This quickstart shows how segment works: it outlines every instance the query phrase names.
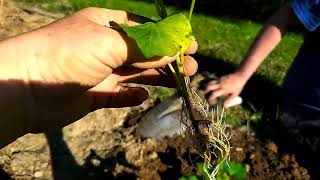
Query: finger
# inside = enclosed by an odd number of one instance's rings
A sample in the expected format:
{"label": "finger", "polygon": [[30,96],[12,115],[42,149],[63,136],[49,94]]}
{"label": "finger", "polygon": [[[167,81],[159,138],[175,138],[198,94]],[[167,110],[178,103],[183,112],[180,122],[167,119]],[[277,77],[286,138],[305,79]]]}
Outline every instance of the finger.
{"label": "finger", "polygon": [[[137,60],[135,63],[131,64],[133,66],[139,68],[145,68],[143,69],[150,68],[156,68],[164,66],[174,62],[177,58],[180,55],[178,54],[172,57],[167,56],[161,57],[154,57],[143,60]],[[198,65],[194,58],[190,56],[185,56],[184,71],[185,71],[184,73],[189,76],[195,74],[198,68]]]}
{"label": "finger", "polygon": [[[153,85],[171,87],[176,87],[175,79],[169,69],[170,68],[145,69],[147,70],[133,67],[124,67],[116,69],[113,73],[114,73],[121,76],[121,78],[120,82],[129,83],[135,83],[149,85]],[[185,69],[184,68],[184,73],[186,76],[190,76],[196,73],[198,67],[197,63],[192,57],[188,56],[185,59],[184,65]]]}
{"label": "finger", "polygon": [[97,89],[97,88],[90,90],[87,92],[93,99],[92,110],[94,110],[104,108],[116,108],[127,107],[136,106],[142,104],[148,97],[148,91],[143,88],[139,87],[128,87],[117,85],[114,89],[113,91],[104,91],[104,89]]}
{"label": "finger", "polygon": [[146,22],[151,21],[151,20],[145,17],[144,17],[123,11],[119,10],[114,10],[102,8],[90,7],[91,8],[86,8],[82,10],[75,14],[77,14],[82,15],[86,17],[90,20],[102,26],[109,26],[109,22],[112,21],[116,22],[120,24],[128,24],[129,26],[141,24]]}
{"label": "finger", "polygon": [[213,91],[215,91],[221,87],[221,85],[219,84],[210,84],[212,85],[208,85],[205,91],[205,93],[209,93]]}
{"label": "finger", "polygon": [[185,54],[192,54],[196,53],[197,49],[198,49],[198,45],[197,41],[192,41],[189,47],[186,51]]}
{"label": "finger", "polygon": [[218,99],[211,98],[209,100],[208,98],[208,103],[212,106],[216,105],[218,101],[216,100]]}
{"label": "finger", "polygon": [[212,80],[206,85],[209,86],[219,84],[219,80]]}
{"label": "finger", "polygon": [[133,67],[123,67],[125,68],[120,68],[115,70],[114,73],[118,75],[121,77],[119,82],[124,83],[132,83],[148,85],[159,86],[172,87],[176,87],[176,85],[175,80],[170,72],[163,68],[153,69],[141,69]]}
{"label": "finger", "polygon": [[224,96],[225,94],[225,92],[223,90],[219,89],[220,90],[213,91],[210,97],[210,99],[215,99],[221,96]]}
{"label": "finger", "polygon": [[198,66],[197,62],[193,57],[189,56],[185,56],[184,67],[184,72],[185,76],[190,76],[194,75],[197,71],[198,70]]}
{"label": "finger", "polygon": [[[124,78],[121,80],[125,80],[128,78],[137,77],[135,76],[152,75],[159,75],[163,74],[159,72],[159,68],[147,69],[143,69],[130,66],[125,66],[127,67],[122,67],[115,70],[114,69],[114,73],[115,73],[122,76]],[[196,61],[193,57],[189,56],[185,56],[184,67],[184,75],[186,76],[190,76],[194,75],[197,71],[198,67],[198,65]],[[172,73],[169,68],[160,68],[161,69],[164,71],[164,75],[171,75]],[[172,65],[175,66],[176,66],[174,62]]]}
{"label": "finger", "polygon": [[164,66],[175,61],[179,55],[178,53],[177,55],[176,55],[172,57],[167,56],[161,57],[157,56],[149,58],[144,58],[142,54],[142,56],[135,56],[135,59],[132,55],[130,61],[132,61],[128,63],[135,67],[140,68],[145,68],[143,69],[152,68],[158,68],[162,66]]}

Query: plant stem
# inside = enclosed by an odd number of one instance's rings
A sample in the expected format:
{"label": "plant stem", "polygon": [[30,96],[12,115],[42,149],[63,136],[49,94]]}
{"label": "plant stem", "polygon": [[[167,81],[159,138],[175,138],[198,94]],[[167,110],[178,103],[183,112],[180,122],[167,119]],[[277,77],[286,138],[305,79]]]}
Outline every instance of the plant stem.
{"label": "plant stem", "polygon": [[183,54],[185,53],[180,53],[180,56],[177,57],[176,61],[178,69],[179,75],[183,75],[184,73],[184,66],[183,68],[184,64],[184,61],[183,63],[184,59],[184,55]]}
{"label": "plant stem", "polygon": [[184,59],[185,61],[184,55],[184,51],[181,51],[180,58],[181,60],[181,64],[184,65]]}
{"label": "plant stem", "polygon": [[178,92],[181,86],[181,82],[180,84],[179,78],[176,72],[171,63],[168,64],[169,68],[173,74],[177,84],[178,90]]}
{"label": "plant stem", "polygon": [[192,1],[189,13],[189,21],[191,21],[191,18],[193,13],[195,2],[197,0],[192,0]]}
{"label": "plant stem", "polygon": [[[179,94],[183,99],[184,100],[187,111],[188,116],[195,131],[196,132],[200,132],[199,127],[194,116],[192,112],[192,104],[190,100],[189,94],[190,92],[188,88],[188,84],[186,82],[184,75],[184,52],[182,49],[180,52],[180,56],[177,57],[176,62],[178,68],[178,72],[177,74],[171,63],[168,65],[174,76],[176,80],[177,84],[177,89]],[[161,18],[165,18],[167,15],[164,5],[162,0],[155,0],[156,7],[158,13]],[[189,14],[189,22],[191,19],[195,3],[195,0],[192,0],[192,2]]]}
{"label": "plant stem", "polygon": [[158,13],[159,16],[163,19],[167,17],[167,13],[166,9],[162,0],[155,0],[156,9]]}
{"label": "plant stem", "polygon": [[190,92],[188,88],[188,84],[186,82],[184,75],[184,56],[184,52],[181,51],[180,55],[181,56],[177,58],[177,64],[179,73],[178,76],[178,80],[180,85],[179,90],[180,90],[179,93],[182,97],[184,100],[187,111],[188,116],[195,131],[196,132],[200,132],[199,129],[199,127],[194,116],[192,112],[192,104],[190,100],[189,94]]}

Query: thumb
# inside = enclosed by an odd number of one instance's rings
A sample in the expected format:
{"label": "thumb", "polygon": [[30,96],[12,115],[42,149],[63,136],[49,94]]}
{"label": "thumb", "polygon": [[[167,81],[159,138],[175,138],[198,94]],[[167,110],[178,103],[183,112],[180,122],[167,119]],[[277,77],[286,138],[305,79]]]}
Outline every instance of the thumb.
{"label": "thumb", "polygon": [[139,87],[129,87],[117,85],[114,91],[112,92],[92,91],[88,91],[88,92],[93,99],[92,110],[92,111],[103,108],[116,108],[127,107],[136,106],[142,104],[148,97],[148,91],[143,88]]}

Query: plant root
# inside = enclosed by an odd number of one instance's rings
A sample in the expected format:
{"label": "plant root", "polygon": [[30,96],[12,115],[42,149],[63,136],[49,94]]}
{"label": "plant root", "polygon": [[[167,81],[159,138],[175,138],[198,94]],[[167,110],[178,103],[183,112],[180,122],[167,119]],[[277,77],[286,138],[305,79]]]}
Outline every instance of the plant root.
{"label": "plant root", "polygon": [[[183,106],[184,112],[184,116],[182,116],[181,121],[187,128],[186,135],[195,149],[200,152],[203,156],[205,165],[204,170],[211,179],[215,179],[215,175],[216,175],[219,169],[221,164],[225,161],[229,161],[230,157],[230,144],[229,142],[231,135],[226,129],[227,127],[224,121],[225,117],[225,111],[222,105],[220,103],[214,107],[210,107],[208,103],[200,98],[197,94],[189,85],[189,78],[185,78],[185,84],[187,85],[187,89],[188,99],[184,96],[183,100],[184,100]],[[217,163],[218,157],[222,160]]]}

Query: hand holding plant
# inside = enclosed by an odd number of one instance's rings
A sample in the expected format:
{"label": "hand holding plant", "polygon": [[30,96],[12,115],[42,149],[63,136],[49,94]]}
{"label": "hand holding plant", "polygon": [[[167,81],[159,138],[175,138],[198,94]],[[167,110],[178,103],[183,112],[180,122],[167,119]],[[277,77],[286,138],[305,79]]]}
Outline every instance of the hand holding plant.
{"label": "hand holding plant", "polygon": [[[174,61],[177,57],[162,56],[145,58],[135,42],[124,33],[109,27],[109,22],[112,21],[130,26],[139,24],[146,21],[146,18],[124,12],[99,8],[87,8],[44,27],[0,42],[1,59],[2,63],[0,78],[7,84],[22,84],[14,89],[19,89],[19,94],[11,95],[14,93],[5,90],[6,86],[2,85],[2,96],[8,97],[16,108],[3,108],[1,112],[5,120],[12,123],[3,124],[0,132],[14,135],[0,138],[0,147],[29,132],[35,133],[51,130],[65,126],[79,119],[88,113],[100,108],[111,108],[133,106],[141,104],[148,96],[148,92],[140,87],[128,87],[123,83],[134,83],[174,87],[175,83],[169,70],[165,65]],[[192,57],[186,55],[184,65],[184,73],[189,76],[196,72],[197,64]],[[191,47],[186,51],[188,54],[196,52],[196,45],[194,41]]]}

